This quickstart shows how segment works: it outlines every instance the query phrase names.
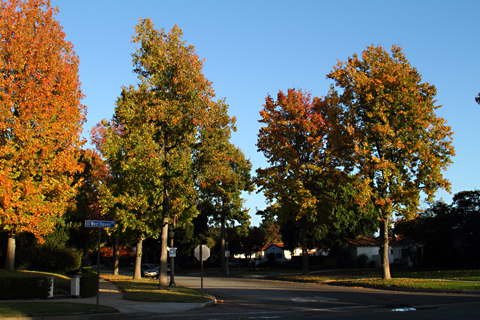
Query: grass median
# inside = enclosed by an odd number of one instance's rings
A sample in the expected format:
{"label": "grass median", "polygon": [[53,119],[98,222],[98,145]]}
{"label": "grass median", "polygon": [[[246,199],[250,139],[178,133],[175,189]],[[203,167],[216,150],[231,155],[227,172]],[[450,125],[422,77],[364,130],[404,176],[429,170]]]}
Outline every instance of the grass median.
{"label": "grass median", "polygon": [[215,298],[209,295],[203,294],[203,298],[199,291],[179,286],[173,287],[163,290],[158,289],[159,284],[157,279],[153,279],[143,278],[139,280],[133,280],[131,276],[115,276],[102,274],[102,278],[106,279],[116,284],[124,293],[127,300],[151,302],[163,302],[186,303],[202,303],[210,301]]}
{"label": "grass median", "polygon": [[317,283],[355,287],[362,287],[382,289],[396,289],[407,290],[455,292],[467,290],[475,291],[480,293],[480,269],[470,270],[392,270],[392,279],[388,280],[381,279],[381,269],[354,269],[352,270],[339,270],[315,273],[307,276],[301,275],[278,275],[270,276],[266,279],[289,281]]}

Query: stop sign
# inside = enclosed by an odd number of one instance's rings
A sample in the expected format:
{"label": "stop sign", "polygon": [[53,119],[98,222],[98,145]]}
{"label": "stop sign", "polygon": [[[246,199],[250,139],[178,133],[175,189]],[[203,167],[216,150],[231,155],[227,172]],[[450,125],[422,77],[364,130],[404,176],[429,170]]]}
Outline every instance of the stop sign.
{"label": "stop sign", "polygon": [[[210,249],[206,246],[208,245],[198,245],[194,250],[194,255],[196,259],[200,261],[204,261],[208,259],[210,256]],[[202,256],[200,256],[200,251],[202,251]],[[202,250],[199,248],[202,247]]]}

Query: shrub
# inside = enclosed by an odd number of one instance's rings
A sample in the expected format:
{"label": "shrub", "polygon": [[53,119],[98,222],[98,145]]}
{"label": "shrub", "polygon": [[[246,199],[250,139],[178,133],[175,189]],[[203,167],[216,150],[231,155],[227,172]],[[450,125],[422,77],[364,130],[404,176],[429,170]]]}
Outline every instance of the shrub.
{"label": "shrub", "polygon": [[30,268],[34,270],[56,272],[54,271],[62,272],[62,273],[78,269],[80,267],[82,254],[78,249],[72,248],[58,248],[43,246],[39,246],[37,249],[37,258],[32,261]]}
{"label": "shrub", "polygon": [[357,267],[362,268],[364,268],[368,266],[369,259],[367,255],[364,253],[360,255],[356,258],[356,263]]}
{"label": "shrub", "polygon": [[0,299],[46,299],[48,296],[50,288],[51,280],[45,276],[33,275],[24,275],[19,273],[11,272],[11,273],[0,276]]}
{"label": "shrub", "polygon": [[69,247],[59,247],[36,245],[26,245],[19,248],[18,253],[16,256],[17,269],[22,270],[31,270],[51,272],[57,272],[64,273],[69,271],[76,270],[80,267],[82,255],[81,251],[77,249]]}
{"label": "shrub", "polygon": [[81,277],[80,280],[80,296],[83,298],[93,297],[97,294],[97,290],[98,280],[97,272],[90,268],[83,268],[83,272]]}

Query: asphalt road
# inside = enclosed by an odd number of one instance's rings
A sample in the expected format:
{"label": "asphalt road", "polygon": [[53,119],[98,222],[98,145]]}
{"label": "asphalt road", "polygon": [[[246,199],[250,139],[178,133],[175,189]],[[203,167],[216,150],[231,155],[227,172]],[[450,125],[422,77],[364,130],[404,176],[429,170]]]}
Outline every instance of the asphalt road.
{"label": "asphalt road", "polygon": [[[480,319],[480,294],[457,294],[401,292],[299,283],[250,279],[204,277],[203,292],[216,296],[218,303],[213,307],[177,314],[171,314],[148,319],[207,319],[211,320],[218,319],[370,319],[426,319]],[[176,284],[198,289],[201,287],[200,276],[175,276]]]}

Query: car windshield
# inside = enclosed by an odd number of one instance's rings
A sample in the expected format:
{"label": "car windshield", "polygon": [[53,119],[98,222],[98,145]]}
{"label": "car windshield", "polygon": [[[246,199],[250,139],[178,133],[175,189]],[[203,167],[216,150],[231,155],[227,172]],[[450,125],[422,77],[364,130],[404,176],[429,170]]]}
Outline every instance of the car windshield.
{"label": "car windshield", "polygon": [[155,269],[155,266],[152,264],[145,264],[141,266],[143,267],[141,268],[146,269]]}

